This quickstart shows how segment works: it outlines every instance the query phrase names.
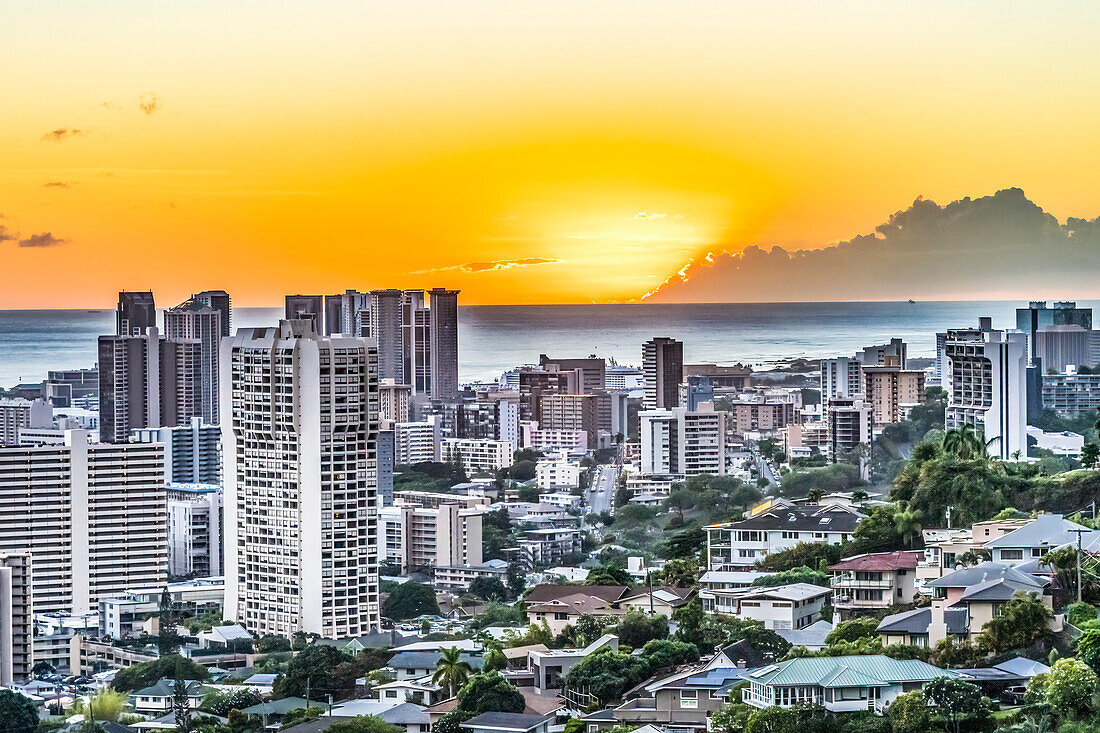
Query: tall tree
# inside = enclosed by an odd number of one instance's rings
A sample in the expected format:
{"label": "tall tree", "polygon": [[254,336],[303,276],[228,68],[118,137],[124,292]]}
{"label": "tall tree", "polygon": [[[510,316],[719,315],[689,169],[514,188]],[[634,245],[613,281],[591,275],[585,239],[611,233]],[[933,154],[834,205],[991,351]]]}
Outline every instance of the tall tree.
{"label": "tall tree", "polygon": [[176,629],[176,619],[172,600],[167,586],[166,585],[160,597],[159,610],[159,619],[158,650],[160,656],[174,655],[179,645],[179,639]]}
{"label": "tall tree", "polygon": [[457,647],[442,648],[432,680],[434,684],[437,684],[446,689],[449,696],[453,696],[467,683],[472,671],[472,667],[467,661],[461,658],[461,653]]}
{"label": "tall tree", "polygon": [[179,733],[189,733],[192,729],[192,721],[190,700],[188,696],[188,681],[181,677],[176,679],[174,684],[172,706],[176,728]]}

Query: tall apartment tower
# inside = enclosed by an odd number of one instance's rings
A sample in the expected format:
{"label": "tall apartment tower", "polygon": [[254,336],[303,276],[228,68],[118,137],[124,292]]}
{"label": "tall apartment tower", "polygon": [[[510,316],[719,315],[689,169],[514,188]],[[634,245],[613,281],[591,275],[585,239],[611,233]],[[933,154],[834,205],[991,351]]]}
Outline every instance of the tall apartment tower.
{"label": "tall apartment tower", "polygon": [[166,499],[164,487],[163,448],[160,444],[89,443],[86,430],[66,431],[64,445],[0,448],[0,554],[28,551],[33,559],[33,611],[84,614],[96,610],[99,599],[135,587],[161,587],[167,579]]}
{"label": "tall apartment tower", "polygon": [[301,319],[311,320],[318,333],[323,333],[325,326],[325,310],[322,295],[285,295],[284,313],[286,320]]}
{"label": "tall apartment tower", "polygon": [[221,336],[226,337],[230,335],[231,331],[231,316],[232,312],[230,296],[223,290],[212,290],[194,294],[191,299],[204,306],[212,308],[218,311],[221,317]]}
{"label": "tall apartment tower", "polygon": [[149,291],[136,292],[120,291],[116,311],[116,335],[137,335],[144,334],[148,328],[155,328],[157,324],[156,308],[153,293]]}
{"label": "tall apartment tower", "polygon": [[669,409],[678,407],[679,395],[679,386],[683,379],[683,343],[672,338],[658,337],[644,343],[642,355],[645,387],[643,406],[646,410],[660,409]]}
{"label": "tall apartment tower", "polygon": [[862,372],[862,364],[858,359],[851,357],[838,357],[821,361],[820,389],[823,413],[827,408],[832,399],[850,399],[863,395]]}
{"label": "tall apartment tower", "polygon": [[1079,326],[1089,332],[1092,328],[1092,308],[1078,308],[1076,302],[1070,301],[1054,302],[1053,307],[1048,307],[1047,301],[1031,301],[1027,308],[1017,308],[1016,313],[1016,329],[1025,332],[1027,343],[1027,357],[1030,363],[1034,361],[1038,353],[1036,339],[1037,332],[1040,328],[1054,326]]}
{"label": "tall apartment tower", "polygon": [[434,288],[429,291],[430,300],[429,304],[430,336],[431,346],[430,350],[431,398],[436,400],[453,401],[458,395],[458,295],[460,291],[441,288]]}
{"label": "tall apartment tower", "polygon": [[391,379],[397,384],[409,384],[405,381],[402,318],[403,309],[402,305],[403,295],[402,290],[392,289],[370,291],[370,335],[378,344],[378,367],[379,379]]}
{"label": "tall apartment tower", "polygon": [[221,431],[217,425],[204,425],[200,417],[193,417],[188,424],[181,426],[137,429],[131,433],[131,443],[162,443],[164,448],[165,478],[168,483],[218,485],[222,484]]}
{"label": "tall apartment tower", "polygon": [[1027,455],[1026,417],[1027,409],[1027,336],[1020,332],[968,330],[947,331],[944,349],[950,364],[951,386],[944,424],[948,430],[970,424],[982,435],[990,454],[1007,461],[1018,451],[1023,457]]}
{"label": "tall apartment tower", "polygon": [[160,338],[154,326],[141,335],[100,336],[98,342],[100,439],[105,442],[127,442],[133,429],[185,424],[194,416],[201,416],[201,393],[202,354],[200,341],[192,339],[170,341]]}
{"label": "tall apartment tower", "polygon": [[367,293],[362,293],[348,289],[344,294],[325,296],[325,326],[327,335],[340,334],[355,336],[370,336],[370,318],[371,296]]}
{"label": "tall apartment tower", "polygon": [[192,297],[174,308],[166,310],[164,314],[165,337],[170,341],[197,341],[199,345],[199,401],[201,416],[207,424],[219,424],[218,406],[219,393],[218,389],[220,344],[223,335],[222,312]]}
{"label": "tall apartment tower", "polygon": [[857,352],[856,358],[865,366],[893,365],[905,370],[907,363],[907,348],[905,342],[899,338],[893,338],[886,344],[865,347],[861,352]]}
{"label": "tall apartment tower", "polygon": [[402,333],[403,383],[409,384],[414,395],[429,395],[431,390],[431,376],[430,372],[431,358],[430,319],[423,290],[409,290],[402,293]]}
{"label": "tall apartment tower", "polygon": [[320,336],[310,320],[282,321],[277,328],[242,329],[223,344],[221,367],[225,526],[230,528],[225,547],[226,581],[225,614],[260,634],[270,633],[288,637],[299,631],[340,639],[367,633],[379,626],[377,453],[378,423],[377,351],[372,339]]}
{"label": "tall apartment tower", "polygon": [[30,553],[25,551],[0,552],[0,685],[9,687],[15,682],[25,682],[31,680],[34,663],[33,652],[33,629],[32,570]]}

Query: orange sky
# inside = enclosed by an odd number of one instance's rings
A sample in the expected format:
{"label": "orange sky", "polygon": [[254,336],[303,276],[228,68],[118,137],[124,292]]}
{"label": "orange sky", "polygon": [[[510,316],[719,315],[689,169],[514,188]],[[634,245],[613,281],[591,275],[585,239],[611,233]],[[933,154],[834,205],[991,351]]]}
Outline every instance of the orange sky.
{"label": "orange sky", "polygon": [[164,306],[200,289],[225,288],[239,305],[277,304],[283,293],[442,285],[461,288],[465,303],[596,302],[637,298],[701,252],[753,243],[817,247],[867,231],[920,194],[944,202],[1016,185],[1058,218],[1098,214],[1100,48],[1094,40],[1100,5],[1079,3],[532,2],[99,2],[8,3],[0,15],[0,239],[0,308],[110,306],[117,290],[153,288]]}

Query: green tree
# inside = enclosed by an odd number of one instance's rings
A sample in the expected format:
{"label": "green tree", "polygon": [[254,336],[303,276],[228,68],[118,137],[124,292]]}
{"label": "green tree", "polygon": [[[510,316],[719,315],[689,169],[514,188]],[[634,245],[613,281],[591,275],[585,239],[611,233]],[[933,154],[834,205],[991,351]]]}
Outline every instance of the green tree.
{"label": "green tree", "polygon": [[1077,652],[1080,659],[1095,671],[1100,670],[1100,628],[1089,628],[1084,631],[1078,642]]}
{"label": "green tree", "polygon": [[442,686],[447,692],[448,696],[453,696],[469,679],[472,672],[472,667],[462,656],[457,647],[441,648],[441,655],[437,662],[435,671],[432,678],[433,683]]}
{"label": "green tree", "polygon": [[188,694],[188,681],[178,677],[174,683],[173,690],[172,707],[176,729],[180,733],[189,733],[192,729],[192,721],[190,700]]}
{"label": "green tree", "polygon": [[[788,549],[778,552],[770,553],[762,560],[756,563],[757,569],[770,572],[777,572],[804,567],[817,568],[823,559],[829,566],[839,562],[843,551],[839,545],[816,543],[800,542]],[[857,534],[867,519],[854,530]]]}
{"label": "green tree", "polygon": [[671,492],[664,502],[665,509],[671,512],[675,511],[681,520],[684,520],[684,511],[694,509],[696,505],[696,495],[688,489],[680,489]]}
{"label": "green tree", "polygon": [[939,715],[943,717],[948,730],[954,733],[959,733],[963,720],[981,713],[983,709],[981,688],[976,685],[959,679],[948,677],[936,677],[925,686],[923,693],[926,702],[935,707]]}
{"label": "green tree", "polygon": [[394,620],[405,620],[425,614],[438,615],[439,609],[436,599],[434,590],[429,586],[411,580],[397,586],[390,594],[383,606],[383,615]]}
{"label": "green tree", "polygon": [[174,654],[179,646],[179,637],[176,631],[176,616],[172,599],[166,585],[160,597],[158,616],[158,652],[161,657]]}
{"label": "green tree", "polygon": [[469,588],[469,592],[474,595],[486,600],[503,601],[508,597],[509,593],[507,588],[504,583],[500,578],[493,576],[480,576],[473,579],[470,583]]}
{"label": "green tree", "polygon": [[232,709],[240,710],[260,703],[264,698],[253,688],[242,688],[236,690],[228,691],[215,690],[207,693],[203,696],[200,707],[202,712],[223,717],[227,716]]}
{"label": "green tree", "polygon": [[583,659],[569,670],[564,679],[564,686],[572,689],[585,690],[593,695],[603,704],[620,699],[624,691],[631,688],[649,677],[650,667],[649,661],[639,655],[633,655],[612,651],[609,647],[604,647]]}
{"label": "green tree", "polygon": [[586,646],[600,638],[603,633],[608,618],[591,614],[583,614],[578,617],[577,621],[574,625],[574,630],[579,638],[580,646]]}
{"label": "green tree", "polygon": [[823,572],[805,566],[783,571],[770,575],[763,575],[758,577],[752,582],[752,586],[774,587],[798,583],[806,583],[829,588],[829,577]]}
{"label": "green tree", "polygon": [[952,455],[961,460],[970,460],[985,457],[986,453],[985,444],[971,423],[949,430],[943,436],[943,448],[945,454]]}
{"label": "green tree", "polygon": [[331,733],[404,733],[406,728],[385,721],[374,715],[362,715],[350,719],[334,723],[326,729]]}
{"label": "green tree", "polygon": [[931,728],[931,716],[928,704],[921,691],[916,690],[897,696],[888,708],[888,716],[892,726],[893,733],[924,733]]}
{"label": "green tree", "polygon": [[700,657],[699,650],[693,644],[667,639],[654,639],[645,643],[642,649],[643,655],[648,661],[652,670],[667,668],[698,661]]}
{"label": "green tree", "polygon": [[878,638],[877,628],[879,624],[879,619],[872,617],[861,617],[838,623],[826,638],[826,643],[832,645],[842,641],[854,641],[864,638]]}
{"label": "green tree", "polygon": [[1086,468],[1091,469],[1095,469],[1100,458],[1100,445],[1094,442],[1090,442],[1084,444],[1081,450],[1080,457],[1081,464]]}
{"label": "green tree", "polygon": [[997,653],[1028,647],[1040,638],[1050,634],[1047,622],[1052,614],[1035,594],[1019,591],[1005,605],[1001,614],[986,622],[977,640],[977,644],[980,649]]}
{"label": "green tree", "polygon": [[500,670],[504,669],[507,665],[507,659],[502,650],[493,646],[485,653],[483,663],[483,670],[487,671]]}
{"label": "green tree", "polygon": [[114,689],[124,692],[130,692],[147,687],[164,678],[171,678],[204,681],[210,681],[210,673],[206,668],[186,658],[176,655],[170,655],[148,662],[138,664],[118,670],[112,683]]}
{"label": "green tree", "polygon": [[623,615],[616,629],[620,642],[626,646],[635,649],[643,647],[647,642],[657,639],[664,639],[668,637],[668,619],[662,615],[648,616],[637,610],[632,610]]}
{"label": "green tree", "polygon": [[921,536],[923,512],[913,508],[904,503],[900,503],[894,515],[895,529],[906,548],[911,548],[914,537]]}
{"label": "green tree", "polygon": [[750,715],[743,733],[797,733],[798,730],[794,713],[790,710],[777,706],[773,706],[758,710]]}
{"label": "green tree", "polygon": [[1073,657],[1057,660],[1048,674],[1045,699],[1058,714],[1068,717],[1077,717],[1089,711],[1098,688],[1098,680],[1096,672],[1083,662]]}
{"label": "green tree", "polygon": [[474,674],[458,692],[455,710],[476,715],[485,712],[497,712],[522,713],[526,706],[523,696],[516,686],[507,681],[496,671]]}
{"label": "green tree", "polygon": [[632,580],[626,570],[625,564],[617,561],[615,561],[590,570],[585,580],[585,585],[630,585]]}
{"label": "green tree", "polygon": [[509,564],[507,571],[507,585],[512,595],[517,597],[523,593],[526,587],[526,574],[521,564],[517,562],[513,562]]}
{"label": "green tree", "polygon": [[702,528],[693,526],[676,532],[660,542],[656,549],[657,555],[671,561],[675,559],[685,559],[694,560],[699,557],[701,549],[706,549],[706,533]]}
{"label": "green tree", "polygon": [[31,699],[21,693],[6,689],[0,689],[0,731],[7,733],[26,733],[30,731],[34,731],[38,728],[39,720],[37,707]]}
{"label": "green tree", "polygon": [[291,641],[284,636],[273,634],[266,634],[256,639],[255,648],[258,653],[267,653],[285,651],[290,651],[291,647]]}
{"label": "green tree", "polygon": [[667,585],[684,588],[696,585],[699,577],[699,566],[693,559],[685,558],[674,558],[666,561],[659,574],[661,582]]}
{"label": "green tree", "polygon": [[311,644],[291,658],[287,664],[285,673],[276,678],[273,688],[276,697],[307,697],[307,687],[311,690],[314,698],[322,690],[327,694],[331,693],[337,699],[346,698],[354,692],[356,679],[369,671],[363,663],[367,657],[360,661],[336,648],[325,645]]}
{"label": "green tree", "polygon": [[73,712],[85,715],[91,719],[102,721],[117,721],[126,708],[128,697],[125,693],[108,688],[101,690],[85,699],[79,699],[74,703]]}

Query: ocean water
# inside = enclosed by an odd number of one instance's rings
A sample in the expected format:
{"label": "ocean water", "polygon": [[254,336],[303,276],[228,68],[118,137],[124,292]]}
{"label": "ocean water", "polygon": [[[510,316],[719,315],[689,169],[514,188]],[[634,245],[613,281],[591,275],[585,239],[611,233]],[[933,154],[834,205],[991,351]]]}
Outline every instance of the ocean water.
{"label": "ocean water", "polygon": [[[510,367],[537,362],[540,353],[561,357],[596,355],[627,364],[640,365],[642,343],[657,335],[683,340],[686,362],[749,363],[761,366],[796,357],[816,358],[850,354],[862,347],[900,337],[908,343],[910,356],[934,356],[935,332],[950,328],[976,325],[979,316],[991,315],[997,328],[1014,328],[1014,308],[1027,304],[1014,301],[968,302],[716,304],[659,304],[466,306],[459,309],[460,380],[467,381],[493,380]],[[96,337],[114,331],[114,310],[29,310],[0,312],[0,386],[44,379],[48,369],[92,367],[96,360]],[[279,308],[234,308],[233,328],[274,325],[283,311]],[[1100,307],[1100,302],[1080,301],[1080,305]]]}

